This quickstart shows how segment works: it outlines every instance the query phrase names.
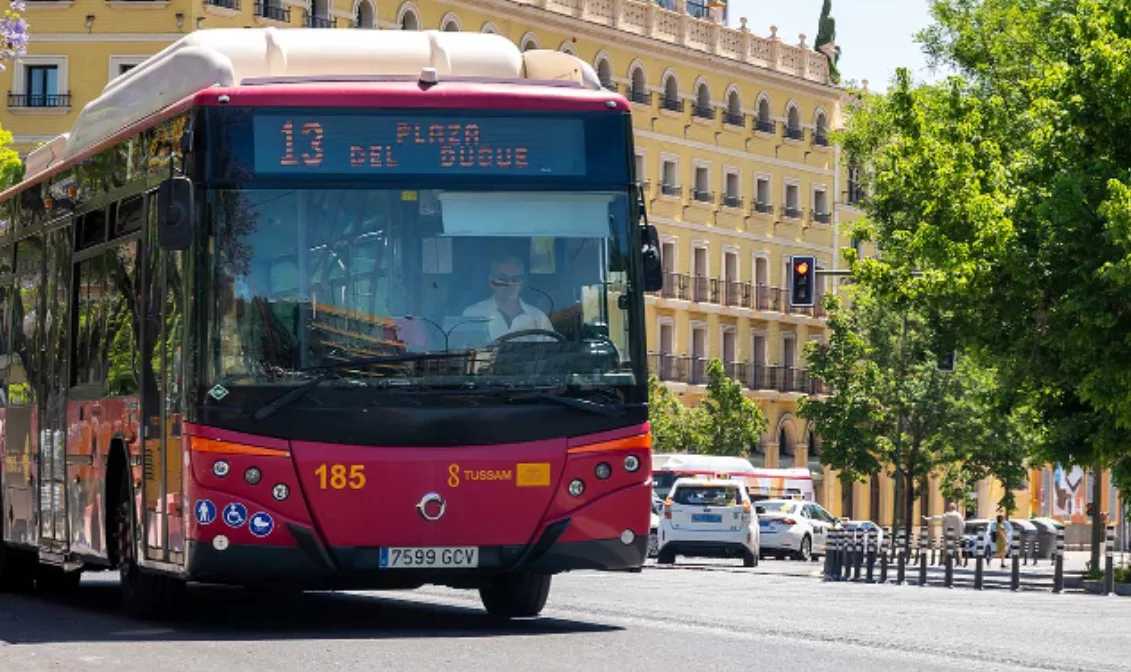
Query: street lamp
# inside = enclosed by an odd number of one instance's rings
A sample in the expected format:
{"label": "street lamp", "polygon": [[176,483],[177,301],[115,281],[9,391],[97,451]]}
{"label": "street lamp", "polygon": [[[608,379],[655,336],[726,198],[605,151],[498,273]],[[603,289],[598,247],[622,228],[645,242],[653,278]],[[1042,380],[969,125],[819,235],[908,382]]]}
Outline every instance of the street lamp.
{"label": "street lamp", "polygon": [[437,328],[444,337],[444,351],[449,352],[449,341],[451,333],[458,327],[464,324],[471,323],[479,323],[481,324],[489,322],[492,318],[484,316],[477,316],[467,317],[458,321],[447,330],[443,329],[441,325],[428,318],[410,315],[405,315],[404,319],[411,321],[418,321],[425,322]]}

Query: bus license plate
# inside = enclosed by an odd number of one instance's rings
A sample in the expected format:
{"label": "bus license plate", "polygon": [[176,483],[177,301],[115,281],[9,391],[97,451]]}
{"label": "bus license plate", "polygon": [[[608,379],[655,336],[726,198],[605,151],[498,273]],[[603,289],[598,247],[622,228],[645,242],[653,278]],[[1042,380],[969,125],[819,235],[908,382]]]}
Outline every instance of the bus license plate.
{"label": "bus license plate", "polygon": [[381,548],[379,564],[380,568],[473,568],[478,567],[479,557],[477,547],[395,547],[391,548]]}

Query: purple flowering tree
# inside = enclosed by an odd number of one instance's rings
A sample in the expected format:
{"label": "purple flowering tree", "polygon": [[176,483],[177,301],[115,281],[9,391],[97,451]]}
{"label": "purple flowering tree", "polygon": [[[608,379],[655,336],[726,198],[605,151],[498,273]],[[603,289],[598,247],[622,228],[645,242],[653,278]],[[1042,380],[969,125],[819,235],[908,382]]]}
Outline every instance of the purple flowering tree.
{"label": "purple flowering tree", "polygon": [[21,14],[26,8],[25,0],[12,0],[9,7],[0,18],[0,36],[2,36],[2,44],[0,44],[0,70],[6,68],[4,61],[14,61],[22,57],[26,52],[26,47],[28,38],[27,23]]}
{"label": "purple flowering tree", "polygon": [[[24,0],[15,0],[10,2],[9,7],[0,17],[0,70],[6,69],[6,63],[16,61],[25,55],[28,38],[28,24],[21,14],[26,8]],[[0,128],[0,188],[6,188],[23,178],[24,168],[18,153],[11,146],[13,138],[9,131]],[[0,221],[0,228],[7,223]]]}

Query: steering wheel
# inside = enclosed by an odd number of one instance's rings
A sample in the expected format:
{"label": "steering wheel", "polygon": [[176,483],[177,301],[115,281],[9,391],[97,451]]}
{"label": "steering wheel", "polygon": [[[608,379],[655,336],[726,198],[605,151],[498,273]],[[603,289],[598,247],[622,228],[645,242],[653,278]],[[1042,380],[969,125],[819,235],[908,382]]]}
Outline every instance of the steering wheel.
{"label": "steering wheel", "polygon": [[505,334],[495,339],[495,343],[503,343],[514,339],[531,336],[547,336],[551,337],[558,342],[565,342],[567,339],[562,335],[555,331],[534,328],[516,331]]}

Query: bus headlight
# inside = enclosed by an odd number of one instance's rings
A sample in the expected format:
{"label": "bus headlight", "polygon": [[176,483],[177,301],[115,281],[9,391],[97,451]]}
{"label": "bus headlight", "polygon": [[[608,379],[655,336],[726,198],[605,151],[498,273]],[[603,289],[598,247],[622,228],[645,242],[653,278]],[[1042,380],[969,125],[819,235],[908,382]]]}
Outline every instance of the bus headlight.
{"label": "bus headlight", "polygon": [[630,455],[625,458],[624,463],[625,469],[629,472],[636,472],[640,467],[640,459],[634,455]]}
{"label": "bus headlight", "polygon": [[245,472],[245,481],[251,485],[255,485],[259,483],[262,477],[261,471],[255,467],[250,467]]}
{"label": "bus headlight", "polygon": [[604,462],[602,462],[597,465],[595,469],[595,473],[596,477],[600,480],[604,480],[610,477],[611,473],[611,468],[609,464]]}
{"label": "bus headlight", "polygon": [[581,496],[584,492],[585,488],[584,482],[580,479],[573,479],[568,486],[568,490],[571,495],[577,497]]}
{"label": "bus headlight", "polygon": [[214,475],[220,478],[226,477],[230,472],[230,464],[223,460],[217,460],[212,466],[212,471]]}
{"label": "bus headlight", "polygon": [[278,501],[285,501],[289,496],[289,488],[286,484],[280,483],[275,485],[272,491],[272,496]]}

